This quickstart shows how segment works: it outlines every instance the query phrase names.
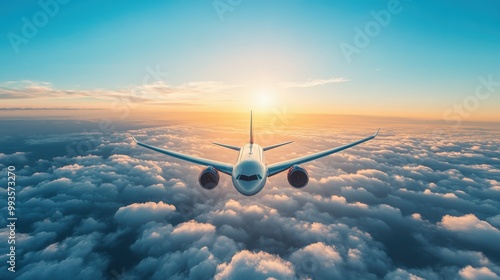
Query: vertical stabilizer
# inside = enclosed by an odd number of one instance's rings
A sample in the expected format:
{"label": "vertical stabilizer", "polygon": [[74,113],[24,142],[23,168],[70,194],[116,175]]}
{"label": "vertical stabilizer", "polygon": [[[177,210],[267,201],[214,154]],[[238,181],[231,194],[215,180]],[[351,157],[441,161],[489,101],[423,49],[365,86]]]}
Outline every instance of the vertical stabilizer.
{"label": "vertical stabilizer", "polygon": [[253,132],[252,117],[252,110],[251,112],[250,127],[250,144],[253,144],[254,142]]}

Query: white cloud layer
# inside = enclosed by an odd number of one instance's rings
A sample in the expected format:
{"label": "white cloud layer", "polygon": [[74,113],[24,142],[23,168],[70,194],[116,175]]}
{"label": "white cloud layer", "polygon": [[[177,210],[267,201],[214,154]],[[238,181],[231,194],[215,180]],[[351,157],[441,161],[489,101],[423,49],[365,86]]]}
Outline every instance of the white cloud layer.
{"label": "white cloud layer", "polygon": [[[500,181],[500,173],[495,171],[500,164],[498,132],[481,133],[473,129],[438,135],[416,128],[387,128],[377,139],[347,151],[304,165],[310,172],[310,184],[299,191],[289,186],[284,174],[270,178],[264,190],[254,197],[243,197],[233,188],[229,177],[222,175],[220,185],[212,191],[202,190],[197,181],[201,167],[179,161],[134,145],[126,133],[118,132],[100,139],[98,145],[87,154],[71,157],[58,155],[64,134],[1,141],[21,141],[28,152],[44,149],[46,159],[38,159],[30,152],[0,155],[0,168],[16,163],[18,215],[22,221],[17,229],[17,279],[61,279],[70,275],[75,279],[320,279],[328,278],[353,279],[496,279],[500,274],[500,229],[499,225],[500,193],[495,187]],[[231,163],[235,155],[209,143],[208,139],[222,128],[177,126],[134,130],[136,138],[147,139],[148,143]],[[350,142],[365,132],[354,129],[332,132],[316,128],[301,132],[291,127],[287,138],[293,137],[296,143],[268,155],[268,161],[281,161],[293,153],[297,155]],[[0,258],[0,279],[8,279],[5,267],[7,257],[4,253]],[[6,240],[8,233],[6,228],[1,228],[0,238]],[[325,142],[324,135],[333,133],[337,136]],[[71,135],[71,139],[86,139],[83,135]],[[2,253],[7,250],[5,241],[0,246]],[[0,184],[6,185],[6,177],[1,177]],[[5,203],[0,211],[7,212]],[[228,139],[209,139],[224,142]]]}

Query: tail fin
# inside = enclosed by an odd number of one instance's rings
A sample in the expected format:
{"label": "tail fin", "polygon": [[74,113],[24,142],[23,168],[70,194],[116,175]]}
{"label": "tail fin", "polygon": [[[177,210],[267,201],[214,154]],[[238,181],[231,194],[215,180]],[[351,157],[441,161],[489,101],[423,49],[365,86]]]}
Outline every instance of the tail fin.
{"label": "tail fin", "polygon": [[250,127],[250,144],[253,144],[254,142],[253,132],[252,117],[252,110],[251,112]]}

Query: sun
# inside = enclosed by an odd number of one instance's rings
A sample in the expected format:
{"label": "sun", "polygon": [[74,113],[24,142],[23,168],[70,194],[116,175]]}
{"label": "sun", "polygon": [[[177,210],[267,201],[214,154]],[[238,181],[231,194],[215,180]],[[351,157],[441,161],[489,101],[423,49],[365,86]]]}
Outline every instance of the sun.
{"label": "sun", "polygon": [[274,100],[274,95],[272,91],[265,89],[260,89],[255,92],[255,104],[258,108],[262,109],[266,109],[270,108],[273,104]]}

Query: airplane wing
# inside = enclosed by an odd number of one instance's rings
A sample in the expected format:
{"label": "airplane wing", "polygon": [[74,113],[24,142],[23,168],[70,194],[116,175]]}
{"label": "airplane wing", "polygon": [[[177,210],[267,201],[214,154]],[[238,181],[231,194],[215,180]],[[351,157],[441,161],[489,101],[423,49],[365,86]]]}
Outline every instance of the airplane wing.
{"label": "airplane wing", "polygon": [[268,165],[268,175],[269,177],[277,174],[288,169],[294,165],[304,163],[341,151],[357,145],[372,139],[378,135],[380,128],[376,133],[370,136],[360,140],[353,142],[349,144],[316,153],[310,155],[304,156],[290,160],[280,162]]}
{"label": "airplane wing", "polygon": [[223,173],[230,175],[232,175],[233,165],[217,161],[202,158],[191,156],[176,152],[160,148],[146,144],[136,140],[134,136],[131,135],[134,141],[139,145],[152,150],[180,159],[193,163],[202,165],[207,166],[212,166],[216,169]]}

